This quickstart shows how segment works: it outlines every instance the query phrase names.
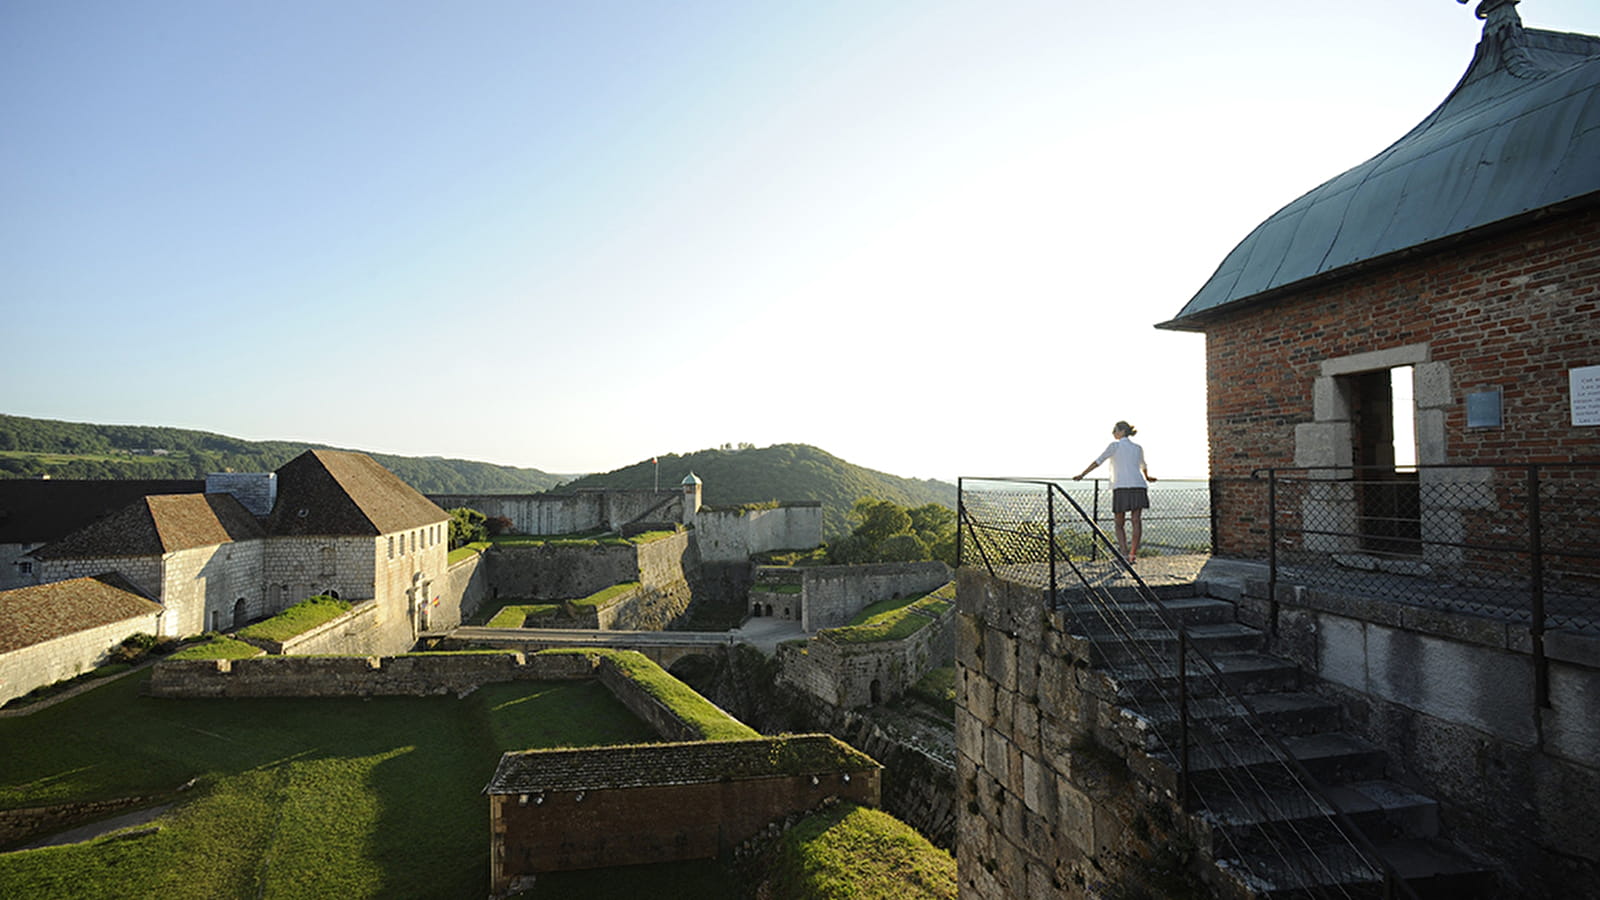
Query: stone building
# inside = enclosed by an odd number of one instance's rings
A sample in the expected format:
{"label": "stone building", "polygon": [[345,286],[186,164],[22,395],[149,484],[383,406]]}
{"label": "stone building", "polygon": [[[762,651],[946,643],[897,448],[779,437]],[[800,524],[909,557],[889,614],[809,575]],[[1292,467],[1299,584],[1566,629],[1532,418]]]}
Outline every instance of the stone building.
{"label": "stone building", "polygon": [[204,482],[193,480],[136,480],[0,479],[0,590],[42,583],[34,560],[27,553],[62,538],[76,530],[115,512],[138,498],[154,494],[196,493],[204,489]]}
{"label": "stone building", "polygon": [[156,632],[163,610],[124,578],[115,574],[73,579],[0,592],[0,705],[40,686],[74,677],[95,667],[130,634]]}
{"label": "stone building", "polygon": [[[308,597],[322,593],[352,602],[373,601],[364,651],[390,654],[407,650],[427,627],[447,565],[449,515],[369,457],[355,452],[311,450],[288,462],[276,472],[213,479],[211,492],[147,493],[151,484],[132,488],[110,481],[98,500],[79,507],[100,509],[108,498],[136,497],[108,513],[80,517],[82,525],[23,555],[34,577],[47,586],[57,582],[85,585],[113,575],[126,591],[156,603],[154,620],[144,615],[109,642],[94,640],[99,649],[72,661],[75,671],[95,666],[107,648],[139,630],[173,638],[229,629],[276,613]],[[59,623],[70,621],[75,609],[59,591],[18,590],[0,592],[7,615]],[[63,665],[21,666],[13,680],[29,689],[56,680]],[[81,483],[63,487],[65,496],[92,494]],[[84,619],[85,628],[112,627],[91,617]]]}

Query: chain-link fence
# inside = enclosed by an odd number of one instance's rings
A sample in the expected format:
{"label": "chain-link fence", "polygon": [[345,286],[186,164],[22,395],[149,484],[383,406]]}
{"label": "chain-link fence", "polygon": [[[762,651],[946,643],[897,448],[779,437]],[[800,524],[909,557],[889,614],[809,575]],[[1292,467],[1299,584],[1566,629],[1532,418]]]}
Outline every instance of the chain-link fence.
{"label": "chain-link fence", "polygon": [[1506,466],[1427,466],[1401,471],[1373,469],[1269,469],[1256,473],[1266,494],[1269,562],[1272,580],[1480,615],[1542,629],[1600,630],[1600,466],[1576,464]]}

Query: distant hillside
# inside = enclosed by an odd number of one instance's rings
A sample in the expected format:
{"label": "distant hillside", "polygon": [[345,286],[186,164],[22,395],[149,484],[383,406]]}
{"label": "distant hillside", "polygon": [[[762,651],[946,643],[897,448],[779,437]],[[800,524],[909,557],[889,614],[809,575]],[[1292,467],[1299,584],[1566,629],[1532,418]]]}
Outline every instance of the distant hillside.
{"label": "distant hillside", "polygon": [[[273,470],[308,449],[339,449],[327,445],[274,441],[253,442],[211,433],[163,427],[96,425],[0,415],[0,478],[36,478],[46,475],[62,479],[198,479],[213,471],[262,472]],[[371,453],[373,458],[423,493],[528,493],[545,491],[568,478],[534,469],[434,457],[408,457]]]}
{"label": "distant hillside", "polygon": [[[676,487],[691,471],[704,481],[703,500],[707,505],[726,506],[775,500],[817,500],[823,502],[825,537],[849,533],[847,513],[856,500],[870,496],[912,507],[934,502],[954,508],[956,501],[956,485],[938,481],[902,478],[854,465],[809,445],[782,444],[760,449],[708,450],[686,455],[659,456],[661,488]],[[656,471],[649,459],[612,472],[582,477],[561,489],[614,488],[649,489],[655,485]]]}

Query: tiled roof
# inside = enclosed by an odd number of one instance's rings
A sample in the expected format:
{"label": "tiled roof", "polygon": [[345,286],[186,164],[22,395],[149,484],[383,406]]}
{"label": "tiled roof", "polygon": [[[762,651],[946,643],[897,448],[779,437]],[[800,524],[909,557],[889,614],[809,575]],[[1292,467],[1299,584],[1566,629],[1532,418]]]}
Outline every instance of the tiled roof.
{"label": "tiled roof", "polygon": [[137,498],[153,494],[199,493],[204,490],[204,482],[195,480],[120,480],[0,479],[0,543],[39,544],[58,540],[73,531],[123,508]]}
{"label": "tiled roof", "polygon": [[1174,319],[1158,327],[1198,331],[1216,310],[1244,302],[1268,302],[1284,293],[1379,262],[1553,208],[1600,201],[1600,37],[1524,28],[1510,3],[1490,8],[1473,63],[1452,92],[1434,112],[1383,152],[1305,194],[1263,222],[1225,258],[1215,273]]}
{"label": "tiled roof", "polygon": [[278,498],[267,528],[272,535],[381,535],[448,521],[448,514],[387,469],[363,453],[310,449],[278,469]]}
{"label": "tiled roof", "polygon": [[162,611],[162,607],[144,596],[125,579],[115,572],[98,576],[80,578],[0,592],[0,653],[10,652],[80,631]]}
{"label": "tiled roof", "polygon": [[32,555],[42,559],[149,556],[262,537],[263,531],[257,520],[231,495],[192,493],[148,496],[135,501],[112,515],[94,522],[56,542],[35,550]]}
{"label": "tiled roof", "polygon": [[503,754],[485,794],[525,793],[548,790],[583,790],[711,783],[723,780],[813,774],[820,775],[869,771],[881,768],[874,760],[828,734],[816,734],[727,741],[650,744],[578,749],[521,751]]}

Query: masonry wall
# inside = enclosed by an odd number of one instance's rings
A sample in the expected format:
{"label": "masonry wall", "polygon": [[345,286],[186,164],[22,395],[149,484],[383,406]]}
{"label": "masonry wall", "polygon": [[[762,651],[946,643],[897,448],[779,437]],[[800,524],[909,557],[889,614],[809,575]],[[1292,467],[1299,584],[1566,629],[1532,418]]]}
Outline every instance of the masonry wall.
{"label": "masonry wall", "polygon": [[596,658],[578,653],[527,655],[515,652],[498,653],[420,654],[392,657],[332,657],[270,656],[230,660],[165,660],[154,666],[148,688],[153,696],[173,698],[426,696],[444,694],[459,694],[485,684],[525,680],[566,680],[595,678]]}
{"label": "masonry wall", "polygon": [[310,536],[306,537],[274,537],[264,541],[263,571],[265,598],[264,615],[273,615],[311,596],[332,593],[347,601],[370,599],[375,595],[377,539],[370,536],[350,537]]}
{"label": "masonry wall", "polygon": [[951,578],[950,568],[941,562],[918,562],[864,565],[808,567],[802,569],[802,628],[809,632],[845,625],[864,608],[881,600],[927,593],[949,582]]}
{"label": "masonry wall", "polygon": [[992,900],[1049,897],[1229,896],[1190,880],[1176,893],[1171,883],[1153,884],[1154,860],[1169,857],[1193,823],[1186,823],[1172,798],[1132,773],[1127,761],[1134,752],[1120,737],[1118,709],[1109,700],[1115,689],[1074,654],[1062,613],[1045,611],[1044,593],[962,568],[958,573],[956,754],[958,806],[956,853],[961,900]]}
{"label": "masonry wall", "polygon": [[920,630],[901,640],[854,643],[837,641],[825,630],[806,643],[791,642],[780,646],[777,653],[779,667],[778,682],[803,690],[827,704],[840,709],[848,709],[890,702],[902,695],[931,669],[948,664],[954,657],[956,611],[952,608]]}
{"label": "masonry wall", "polygon": [[426,631],[444,631],[457,627],[475,612],[492,590],[487,574],[487,567],[482,554],[473,554],[449,566],[444,575],[435,585],[436,603],[430,603],[422,624]]}
{"label": "masonry wall", "polygon": [[[1326,361],[1416,346],[1425,348],[1417,367],[1418,432],[1423,442],[1421,462],[1484,464],[1593,458],[1600,449],[1600,428],[1571,426],[1567,370],[1600,363],[1593,337],[1600,332],[1600,212],[1590,209],[1549,217],[1516,230],[1465,243],[1222,317],[1206,326],[1210,469],[1214,478],[1247,478],[1255,467],[1315,465],[1297,452],[1297,430],[1316,425],[1317,384]],[[1239,508],[1224,501],[1218,510],[1222,555],[1261,556],[1265,550],[1257,499],[1245,495]],[[1503,393],[1503,427],[1466,428],[1466,395],[1491,390]],[[1323,416],[1332,434],[1339,423]]]}
{"label": "masonry wall", "polygon": [[694,522],[701,558],[714,562],[729,562],[746,560],[753,554],[776,550],[810,549],[821,544],[822,504],[813,502],[785,503],[778,508],[761,510],[703,508],[695,514]]}
{"label": "masonry wall", "polygon": [[503,516],[511,520],[516,533],[532,535],[556,535],[585,533],[603,529],[614,530],[622,525],[647,516],[656,521],[682,521],[682,497],[675,491],[617,491],[607,490],[554,494],[484,495],[474,494],[429,494],[428,498],[443,509],[464,507],[474,509],[490,517]]}
{"label": "masonry wall", "polygon": [[[142,593],[159,602],[163,585],[163,561],[161,556],[141,556],[40,560],[37,567],[39,574],[39,583],[49,583],[83,577],[92,577],[110,572],[116,572],[124,576]],[[176,632],[162,631],[164,635]]]}
{"label": "masonry wall", "polygon": [[165,634],[183,636],[194,635],[210,630],[227,630],[266,614],[263,590],[264,554],[262,541],[252,540],[172,552],[163,556],[163,588],[158,596],[167,609],[163,624]]}
{"label": "masonry wall", "polygon": [[521,803],[518,795],[491,795],[491,829],[504,845],[494,864],[500,876],[493,888],[503,890],[515,877],[539,872],[608,867],[716,857],[757,834],[771,822],[817,808],[834,799],[876,807],[879,793],[879,773],[874,770],[848,774],[799,775],[731,780],[714,783],[581,791],[545,791],[542,803]]}
{"label": "masonry wall", "polygon": [[0,655],[0,705],[37,688],[74,677],[95,668],[106,660],[108,652],[129,636],[140,633],[157,634],[160,614],[153,613],[77,632]]}
{"label": "masonry wall", "polygon": [[502,602],[515,600],[546,601],[583,598],[612,585],[639,580],[639,553],[632,545],[579,547],[561,547],[545,545],[536,547],[497,547],[485,557],[489,578]]}

